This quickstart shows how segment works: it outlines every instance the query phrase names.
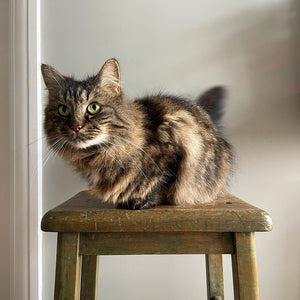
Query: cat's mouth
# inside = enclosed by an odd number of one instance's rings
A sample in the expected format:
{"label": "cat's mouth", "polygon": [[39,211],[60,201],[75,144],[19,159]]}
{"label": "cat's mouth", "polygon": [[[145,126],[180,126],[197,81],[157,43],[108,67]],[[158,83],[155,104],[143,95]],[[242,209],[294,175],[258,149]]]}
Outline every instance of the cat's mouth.
{"label": "cat's mouth", "polygon": [[70,137],[69,142],[75,146],[79,147],[78,146],[78,145],[83,143],[87,143],[94,138],[88,137],[85,135],[81,133],[76,133],[71,136],[73,137]]}
{"label": "cat's mouth", "polygon": [[69,140],[72,142],[76,142],[74,143],[86,141],[90,139],[91,138],[89,138],[85,135],[79,132],[78,133],[74,133],[71,139]]}

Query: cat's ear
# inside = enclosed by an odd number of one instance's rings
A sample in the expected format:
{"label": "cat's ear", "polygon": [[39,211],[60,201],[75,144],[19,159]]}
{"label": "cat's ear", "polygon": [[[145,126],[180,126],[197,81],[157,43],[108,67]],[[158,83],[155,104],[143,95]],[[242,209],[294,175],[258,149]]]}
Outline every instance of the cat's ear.
{"label": "cat's ear", "polygon": [[119,65],[117,60],[113,58],[108,60],[107,60],[100,71],[96,77],[97,83],[98,86],[110,94],[115,95],[120,95],[121,93],[120,76]]}
{"label": "cat's ear", "polygon": [[64,76],[60,74],[60,73],[50,66],[45,64],[41,64],[41,69],[44,81],[47,88],[49,92],[54,91],[65,88],[64,87],[67,79],[68,78]]}

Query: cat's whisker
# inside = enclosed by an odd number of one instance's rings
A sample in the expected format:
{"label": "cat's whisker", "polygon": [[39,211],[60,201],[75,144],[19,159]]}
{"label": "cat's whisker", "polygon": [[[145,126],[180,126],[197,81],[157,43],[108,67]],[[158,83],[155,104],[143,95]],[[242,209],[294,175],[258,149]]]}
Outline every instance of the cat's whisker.
{"label": "cat's whisker", "polygon": [[[120,164],[123,169],[124,169],[124,166],[121,160],[116,154],[108,145],[103,142],[103,144],[100,144],[96,146],[104,150],[105,154],[109,155],[111,158],[115,160],[116,159],[118,159]],[[114,157],[109,151],[113,151],[115,155]]]}
{"label": "cat's whisker", "polygon": [[132,145],[141,151],[149,158],[150,158],[150,159],[159,170],[161,173],[162,174],[163,174],[162,170],[160,168],[150,155],[142,148],[134,143],[130,141],[129,140],[119,136],[113,135],[112,135],[105,133],[105,135],[113,137],[124,141]]}
{"label": "cat's whisker", "polygon": [[108,148],[104,148],[104,145],[102,146],[99,145],[99,147],[103,149],[106,155],[110,156],[114,161],[116,158],[116,157],[111,154],[108,150],[110,149]]}
{"label": "cat's whisker", "polygon": [[57,153],[58,153],[67,142],[65,139],[61,138],[58,141],[51,146],[53,150]]}
{"label": "cat's whisker", "polygon": [[56,138],[52,144],[50,145],[50,149],[51,148],[55,149],[56,145],[64,138],[60,137],[58,138]]}
{"label": "cat's whisker", "polygon": [[42,166],[43,169],[50,160],[54,160],[57,156],[57,155],[64,145],[65,145],[66,141],[62,141],[62,139],[60,139],[56,144],[54,148],[50,148],[47,154],[46,155],[45,160]]}
{"label": "cat's whisker", "polygon": [[43,137],[40,137],[34,140],[27,144],[27,146],[30,146],[38,142],[38,141],[42,141],[46,139],[46,136],[41,136]]}
{"label": "cat's whisker", "polygon": [[[63,138],[57,138],[52,144],[48,150],[43,156],[42,161],[42,169],[44,169],[44,168],[48,162],[49,162],[51,158],[55,157],[55,150],[52,148],[54,144],[54,148],[62,139]],[[36,170],[35,169],[32,175],[32,178],[35,179],[36,175],[37,177],[38,171]],[[30,145],[38,141],[38,140],[42,140],[46,138],[45,136],[44,136],[29,144]]]}
{"label": "cat's whisker", "polygon": [[42,169],[45,167],[52,155],[53,157],[54,155],[54,151],[51,149],[49,149],[45,156],[45,158],[43,160]]}
{"label": "cat's whisker", "polygon": [[61,138],[51,147],[55,150],[56,153],[58,153],[61,149],[67,142],[65,139]]}
{"label": "cat's whisker", "polygon": [[116,146],[121,148],[121,152],[122,151],[129,156],[132,161],[143,175],[148,182],[150,182],[150,181],[147,176],[144,172],[138,165],[136,161],[126,150],[124,150],[122,146],[118,145],[108,141],[105,142]]}
{"label": "cat's whisker", "polygon": [[63,140],[60,136],[60,138],[55,139],[55,141],[51,144],[49,149],[45,155],[43,159],[42,168],[43,169],[50,160],[52,158],[54,158],[57,151],[56,149],[57,145]]}
{"label": "cat's whisker", "polygon": [[60,141],[59,145],[57,146],[56,151],[54,156],[54,160],[67,142],[66,140],[62,140],[64,141]]}
{"label": "cat's whisker", "polygon": [[[51,155],[51,151],[53,151],[50,147],[47,152],[44,155],[43,153],[42,160],[42,169],[43,169],[48,159]],[[28,146],[38,141],[38,140],[46,138],[45,136],[40,138],[39,138],[32,142],[28,144]],[[35,170],[34,171],[32,175],[32,178],[35,178],[37,176],[37,172],[39,171]],[[55,141],[56,143],[56,140]]]}
{"label": "cat's whisker", "polygon": [[107,149],[106,154],[107,152],[110,156],[111,155],[108,151],[110,150],[110,152],[111,150],[119,162],[122,168],[125,169],[124,165],[123,165],[122,161],[115,151],[104,142],[103,141],[104,146],[108,147],[105,149]]}
{"label": "cat's whisker", "polygon": [[59,152],[59,150],[61,146],[61,144],[64,142],[61,140],[55,144],[52,148],[54,151],[55,152]]}
{"label": "cat's whisker", "polygon": [[60,142],[56,144],[55,149],[56,154],[60,153],[59,152],[66,143],[66,141],[64,140],[60,140],[62,141],[58,141]]}
{"label": "cat's whisker", "polygon": [[64,153],[67,147],[64,147],[67,143],[66,139],[65,142],[61,150],[62,150],[60,154],[62,156]]}

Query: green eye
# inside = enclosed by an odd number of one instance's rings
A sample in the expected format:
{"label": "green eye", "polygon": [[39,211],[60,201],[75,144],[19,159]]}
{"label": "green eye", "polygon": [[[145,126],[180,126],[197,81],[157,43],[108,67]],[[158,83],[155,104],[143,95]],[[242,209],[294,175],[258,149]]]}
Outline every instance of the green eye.
{"label": "green eye", "polygon": [[70,114],[70,110],[67,106],[63,105],[59,105],[58,110],[58,111],[61,116],[66,117]]}
{"label": "green eye", "polygon": [[92,103],[88,105],[87,109],[88,113],[93,115],[98,113],[100,110],[100,105],[97,103]]}

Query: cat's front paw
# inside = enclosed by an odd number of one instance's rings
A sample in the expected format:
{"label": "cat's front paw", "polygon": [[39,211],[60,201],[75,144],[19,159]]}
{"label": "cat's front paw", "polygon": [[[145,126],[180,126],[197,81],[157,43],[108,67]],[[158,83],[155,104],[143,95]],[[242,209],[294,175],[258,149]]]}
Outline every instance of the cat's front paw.
{"label": "cat's front paw", "polygon": [[141,210],[154,208],[158,205],[155,202],[147,199],[137,198],[133,199],[131,199],[125,202],[122,202],[117,204],[117,208],[122,209]]}
{"label": "cat's front paw", "polygon": [[119,209],[130,209],[128,201],[124,201],[126,202],[120,202],[116,204],[116,208]]}
{"label": "cat's front paw", "polygon": [[145,200],[140,198],[136,198],[138,199],[132,199],[129,201],[130,207],[131,209],[136,210],[141,210],[155,208],[157,205],[157,203],[155,203],[152,201],[148,199]]}

